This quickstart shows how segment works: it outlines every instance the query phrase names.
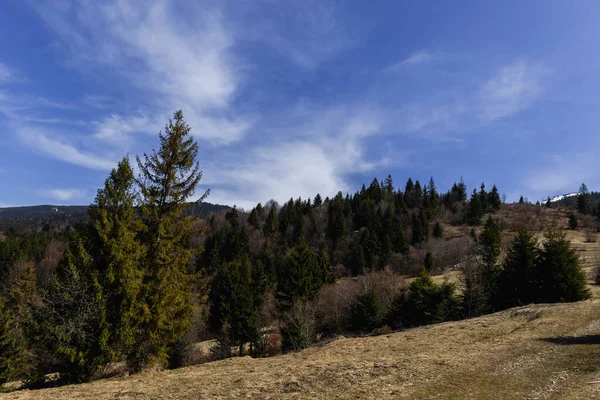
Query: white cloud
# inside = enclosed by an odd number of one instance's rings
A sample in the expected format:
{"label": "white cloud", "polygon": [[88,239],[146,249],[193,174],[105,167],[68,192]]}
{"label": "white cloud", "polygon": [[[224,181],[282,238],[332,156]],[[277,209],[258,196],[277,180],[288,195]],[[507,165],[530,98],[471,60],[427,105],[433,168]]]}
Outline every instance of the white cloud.
{"label": "white cloud", "polygon": [[387,71],[394,71],[399,69],[403,67],[417,65],[427,63],[433,61],[436,57],[429,51],[424,49],[416,52],[412,54],[407,58],[403,60],[393,64],[385,69]]}
{"label": "white cloud", "polygon": [[50,198],[61,201],[69,201],[86,197],[86,192],[78,189],[49,189],[45,190],[41,190],[36,193],[42,197]]}
{"label": "white cloud", "polygon": [[46,132],[34,127],[19,127],[16,131],[22,142],[42,153],[59,160],[75,165],[97,170],[106,171],[111,170],[116,164],[113,158],[103,156],[90,152],[82,151],[70,143],[53,138],[47,136]]}
{"label": "white cloud", "polygon": [[483,85],[479,94],[479,103],[482,119],[489,121],[513,115],[525,109],[542,93],[543,89],[542,81],[547,72],[541,65],[529,63],[525,61],[519,61],[502,68],[487,81]]}

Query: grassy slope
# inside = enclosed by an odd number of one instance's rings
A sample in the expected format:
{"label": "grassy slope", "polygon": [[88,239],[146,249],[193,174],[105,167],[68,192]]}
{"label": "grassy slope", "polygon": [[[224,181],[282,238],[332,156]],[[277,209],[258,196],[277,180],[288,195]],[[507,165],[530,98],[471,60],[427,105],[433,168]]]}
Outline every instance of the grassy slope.
{"label": "grassy slope", "polygon": [[600,375],[600,299],[572,304],[527,306],[475,319],[419,328],[383,336],[340,340],[298,353],[264,359],[238,358],[171,371],[145,373],[127,378],[99,381],[88,384],[35,391],[20,391],[0,396],[7,399],[51,398],[102,399],[123,399],[168,398],[191,399],[245,398],[266,399],[294,398],[329,399],[335,398],[478,399],[581,399],[600,398]]}

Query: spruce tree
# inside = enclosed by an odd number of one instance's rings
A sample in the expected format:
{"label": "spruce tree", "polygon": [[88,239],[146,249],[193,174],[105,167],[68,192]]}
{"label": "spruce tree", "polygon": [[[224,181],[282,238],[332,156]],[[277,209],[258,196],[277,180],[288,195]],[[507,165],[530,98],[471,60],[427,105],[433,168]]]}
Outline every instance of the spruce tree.
{"label": "spruce tree", "polygon": [[260,223],[258,213],[255,207],[251,211],[247,221],[248,221],[249,225],[256,230],[260,230]]}
{"label": "spruce tree", "polygon": [[322,277],[317,258],[306,242],[301,240],[294,250],[280,267],[277,276],[277,281],[276,296],[279,301],[280,310],[288,310],[292,307],[294,303],[314,299],[323,284]]}
{"label": "spruce tree", "polygon": [[495,211],[499,210],[501,205],[501,201],[499,193],[497,188],[496,185],[493,185],[492,190],[489,192],[488,197],[488,201],[490,206],[493,211]]}
{"label": "spruce tree", "polygon": [[485,189],[485,185],[482,181],[480,188],[479,198],[480,200],[483,211],[486,212],[490,206],[488,199],[488,194]]}
{"label": "spruce tree", "polygon": [[587,186],[583,183],[582,183],[579,190],[577,198],[577,207],[579,211],[583,214],[587,214],[589,210],[589,201],[590,195]]}
{"label": "spruce tree", "polygon": [[433,268],[433,257],[431,253],[429,252],[427,252],[424,258],[424,269],[429,272],[431,272]]}
{"label": "spruce tree", "polygon": [[313,207],[318,207],[322,205],[322,199],[320,194],[317,194],[314,199],[313,202]]}
{"label": "spruce tree", "polygon": [[264,235],[268,238],[276,236],[279,232],[277,214],[275,205],[273,204],[271,207],[263,228]]}
{"label": "spruce tree", "polygon": [[26,346],[22,331],[19,327],[19,321],[5,304],[4,300],[0,296],[0,385],[9,382],[17,380],[23,377],[23,370],[27,367]]}
{"label": "spruce tree", "polygon": [[522,230],[514,238],[504,261],[502,270],[499,274],[496,298],[494,302],[497,309],[504,309],[519,305],[526,305],[536,300],[536,289],[534,272],[537,258],[537,254],[536,241],[533,235],[528,230]]}
{"label": "spruce tree", "polygon": [[578,226],[578,222],[577,218],[573,212],[570,212],[569,214],[568,221],[568,225],[569,229],[574,230],[576,230]]}
{"label": "spruce tree", "polygon": [[133,189],[135,180],[128,158],[124,158],[106,179],[104,188],[98,191],[95,201],[88,210],[91,222],[91,237],[92,247],[90,251],[94,265],[93,282],[103,300],[103,305],[100,315],[100,325],[102,329],[98,352],[95,356],[101,364],[115,361],[121,354],[132,353],[143,310],[143,303],[140,297],[143,281],[143,271],[141,267],[143,248],[137,239],[141,226],[141,221],[135,211],[136,194]]}
{"label": "spruce tree", "polygon": [[440,223],[438,222],[436,222],[432,233],[434,238],[442,238],[443,236],[443,229]]}
{"label": "spruce tree", "polygon": [[589,298],[590,294],[586,286],[586,278],[585,274],[581,268],[579,257],[575,249],[572,248],[564,233],[557,231],[550,231],[545,236],[545,241],[540,251],[535,268],[536,283],[539,289],[538,298],[538,302],[569,302],[578,301]]}
{"label": "spruce tree", "polygon": [[260,271],[260,267],[252,266],[246,257],[242,260],[238,259],[221,267],[213,280],[209,296],[210,308],[209,325],[216,334],[227,334],[230,341],[239,343],[239,354],[242,355],[244,342],[256,343],[260,335],[260,327],[259,320],[264,303],[264,294],[263,271]]}
{"label": "spruce tree", "polygon": [[481,219],[484,214],[484,210],[480,195],[479,195],[474,188],[469,204],[468,213],[468,221],[470,225],[480,225]]}
{"label": "spruce tree", "polygon": [[[143,161],[137,157],[140,174],[138,181],[142,197],[142,213],[145,227],[144,242],[147,248],[144,264],[145,271],[144,284],[144,322],[137,336],[135,360],[135,368],[154,360],[166,363],[168,347],[182,337],[191,325],[191,278],[188,266],[194,253],[187,242],[194,231],[192,218],[183,218],[182,214],[186,208],[188,199],[193,196],[202,175],[197,159],[198,145],[189,134],[191,128],[183,121],[183,112],[177,111],[166,126],[164,134],[159,134],[161,147],[150,155],[144,154]],[[197,200],[202,201],[208,194],[208,190]]]}
{"label": "spruce tree", "polygon": [[321,281],[324,283],[335,283],[335,277],[332,266],[330,262],[328,253],[326,247],[322,244],[317,257],[317,261],[321,275]]}
{"label": "spruce tree", "polygon": [[519,199],[519,203],[518,201],[519,204],[524,204],[525,202],[523,196],[521,195]]}

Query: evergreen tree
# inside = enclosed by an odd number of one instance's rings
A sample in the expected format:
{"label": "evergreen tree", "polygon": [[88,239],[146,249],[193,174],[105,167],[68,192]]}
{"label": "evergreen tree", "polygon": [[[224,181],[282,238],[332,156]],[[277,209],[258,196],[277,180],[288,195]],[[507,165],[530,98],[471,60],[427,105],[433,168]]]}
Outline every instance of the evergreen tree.
{"label": "evergreen tree", "polygon": [[427,252],[424,259],[424,268],[426,271],[431,272],[433,268],[433,257],[431,253],[429,252]]}
{"label": "evergreen tree", "polygon": [[80,229],[74,234],[64,255],[56,270],[53,284],[37,317],[40,331],[37,345],[51,354],[52,365],[39,364],[38,367],[42,376],[49,369],[58,370],[62,383],[78,383],[88,380],[105,362],[104,357],[97,357],[101,354],[102,318],[102,310],[106,307],[104,299],[99,294],[97,286],[94,282],[95,269],[92,258],[85,248],[90,248],[88,234]]}
{"label": "evergreen tree", "polygon": [[519,199],[519,203],[518,201],[519,204],[524,204],[525,202],[523,196],[521,195]]}
{"label": "evergreen tree", "polygon": [[322,244],[317,257],[317,261],[321,275],[321,281],[324,283],[335,283],[335,277],[332,266],[330,262],[328,253],[326,247]]}
{"label": "evergreen tree", "polygon": [[[168,347],[182,337],[191,325],[191,279],[188,266],[194,252],[187,243],[193,231],[193,218],[183,218],[182,214],[186,208],[187,201],[194,193],[202,175],[199,165],[196,160],[198,145],[189,134],[191,128],[183,121],[183,112],[177,111],[166,126],[164,134],[159,134],[161,146],[158,152],[154,151],[151,155],[144,154],[143,161],[137,157],[140,174],[138,181],[142,197],[142,211],[145,228],[144,242],[148,248],[144,262],[145,272],[143,297],[145,301],[144,322],[137,335],[136,352],[133,358],[136,369],[151,361],[166,362]],[[208,194],[207,190],[198,201],[203,200]]]}
{"label": "evergreen tree", "polygon": [[287,310],[291,308],[295,302],[301,301],[312,300],[317,294],[323,283],[322,277],[317,258],[306,242],[302,240],[288,257],[278,270],[276,296],[279,301],[279,305],[282,310]]}
{"label": "evergreen tree", "polygon": [[320,194],[317,194],[314,199],[313,202],[313,207],[318,207],[322,205],[322,199]]}
{"label": "evergreen tree", "polygon": [[578,226],[578,222],[577,218],[573,212],[570,212],[569,215],[568,219],[568,223],[569,229],[574,230],[576,230]]}
{"label": "evergreen tree", "polygon": [[470,200],[468,212],[468,220],[470,225],[480,225],[481,219],[484,214],[484,210],[483,205],[481,201],[480,195],[474,189]]}
{"label": "evergreen tree", "polygon": [[442,238],[443,236],[443,229],[440,223],[438,222],[436,222],[432,233],[434,238]]}
{"label": "evergreen tree", "polygon": [[388,175],[385,179],[383,184],[385,191],[388,196],[390,196],[394,193],[394,189],[393,182],[391,175]]}
{"label": "evergreen tree", "polygon": [[545,205],[547,208],[551,208],[552,206],[550,197],[548,196],[547,200],[545,204]]}
{"label": "evergreen tree", "polygon": [[249,225],[256,230],[260,230],[260,223],[258,213],[255,207],[251,211],[247,221],[248,221]]}
{"label": "evergreen tree", "polygon": [[590,195],[587,186],[583,183],[582,183],[579,190],[577,198],[577,209],[583,214],[587,214],[589,210],[589,201]]}
{"label": "evergreen tree", "polygon": [[515,306],[528,304],[536,300],[536,290],[534,273],[537,256],[536,240],[530,232],[526,230],[522,230],[515,236],[509,249],[501,271],[498,278],[498,288],[495,302],[497,309],[503,309]]}
{"label": "evergreen tree", "polygon": [[259,315],[260,317],[264,303],[264,293],[263,272],[258,268],[251,266],[248,258],[238,259],[224,265],[217,273],[213,280],[209,296],[210,308],[209,325],[214,332],[227,334],[230,341],[239,343],[239,355],[242,355],[244,343],[249,342],[256,343],[260,335]]}
{"label": "evergreen tree", "polygon": [[420,247],[423,243],[427,241],[428,233],[428,228],[424,213],[420,213],[419,215],[413,214],[412,219],[412,244],[416,247]]}
{"label": "evergreen tree", "polygon": [[382,302],[373,285],[366,292],[358,295],[350,305],[349,316],[349,327],[351,331],[360,332],[370,332],[382,325],[384,316],[384,310]]}
{"label": "evergreen tree", "polygon": [[100,364],[114,361],[122,354],[128,354],[133,351],[137,330],[141,322],[140,317],[143,313],[143,306],[140,296],[142,286],[143,272],[140,265],[143,249],[136,238],[141,228],[141,222],[134,209],[136,196],[133,190],[134,176],[128,159],[124,158],[118,165],[117,169],[113,169],[105,182],[105,187],[99,190],[94,203],[89,209],[91,224],[92,249],[90,250],[94,265],[93,282],[98,292],[97,297],[104,299],[100,315],[100,326],[102,330],[100,337],[99,352],[95,356]]}
{"label": "evergreen tree", "polygon": [[502,236],[501,231],[495,219],[491,217],[489,217],[486,222],[482,231],[479,237],[479,243],[482,247],[483,253],[483,260],[485,264],[490,270],[495,269],[501,249],[501,240]]}
{"label": "evergreen tree", "polygon": [[276,208],[274,204],[271,207],[263,228],[263,232],[266,238],[275,237],[278,233],[278,224]]}
{"label": "evergreen tree", "polygon": [[486,212],[490,206],[488,199],[488,194],[485,189],[485,185],[482,181],[480,188],[479,199],[481,203],[481,206],[484,212]]}
{"label": "evergreen tree", "polygon": [[8,308],[0,296],[0,385],[9,382],[17,380],[23,377],[23,370],[27,367],[26,344],[20,328],[19,330],[19,321]]}
{"label": "evergreen tree", "polygon": [[551,231],[547,233],[535,267],[536,282],[539,289],[538,298],[538,302],[569,302],[578,301],[589,298],[590,294],[586,286],[586,277],[584,272],[582,271],[578,254],[571,246],[570,242],[566,239],[565,234],[558,231]]}
{"label": "evergreen tree", "polygon": [[497,188],[496,185],[493,185],[492,190],[489,192],[488,197],[488,201],[490,206],[493,211],[495,211],[499,210],[501,205],[501,201],[499,193]]}

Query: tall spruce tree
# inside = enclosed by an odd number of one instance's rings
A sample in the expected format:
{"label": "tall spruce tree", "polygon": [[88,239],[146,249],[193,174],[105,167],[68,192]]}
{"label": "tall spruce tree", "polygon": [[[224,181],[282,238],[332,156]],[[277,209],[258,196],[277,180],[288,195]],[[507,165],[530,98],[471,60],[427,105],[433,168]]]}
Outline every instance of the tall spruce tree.
{"label": "tall spruce tree", "polygon": [[280,267],[277,276],[277,281],[276,296],[279,301],[280,310],[288,310],[298,301],[312,300],[317,294],[323,284],[322,277],[317,258],[306,242],[302,239],[294,250]]}
{"label": "tall spruce tree", "polygon": [[277,213],[275,205],[273,204],[270,209],[267,218],[263,227],[263,231],[264,235],[268,238],[276,236],[279,232],[278,225]]}
{"label": "tall spruce tree", "polygon": [[4,300],[0,296],[0,385],[8,382],[17,380],[23,377],[23,372],[27,365],[26,346],[22,331],[19,327],[19,321],[5,304]]}
{"label": "tall spruce tree", "polygon": [[501,203],[501,201],[499,193],[497,188],[496,185],[493,185],[492,190],[489,192],[488,197],[488,201],[490,206],[492,210],[496,211],[500,209]]}
{"label": "tall spruce tree", "polygon": [[141,262],[143,254],[143,247],[137,239],[141,229],[141,221],[135,211],[136,194],[134,190],[135,179],[128,158],[124,158],[106,179],[104,188],[99,190],[94,203],[88,208],[91,222],[91,251],[94,265],[93,282],[103,300],[103,305],[100,315],[101,334],[99,347],[98,362],[105,363],[115,361],[122,354],[130,354],[134,349],[135,340],[143,312],[143,303],[140,297],[143,281],[143,272]]}
{"label": "tall spruce tree", "polygon": [[[187,206],[187,202],[194,194],[202,175],[197,159],[198,145],[189,134],[191,129],[184,121],[182,111],[177,111],[165,127],[165,132],[160,134],[160,149],[149,155],[145,154],[143,159],[137,158],[140,174],[137,180],[141,191],[143,220],[145,227],[144,242],[147,248],[144,264],[145,273],[144,282],[144,321],[138,332],[134,367],[140,367],[145,363],[156,361],[166,363],[168,354],[168,347],[182,337],[191,325],[191,278],[188,267],[194,252],[188,244],[189,239],[194,230],[192,217],[184,218],[182,215]],[[208,194],[208,189],[198,200],[203,200]]]}
{"label": "tall spruce tree", "polygon": [[499,273],[497,290],[494,303],[497,309],[504,309],[519,305],[526,305],[536,300],[536,289],[534,272],[537,258],[537,254],[536,241],[532,233],[527,230],[521,230],[514,238],[504,261],[502,271]]}
{"label": "tall spruce tree", "polygon": [[579,211],[583,214],[587,214],[589,210],[589,203],[590,195],[587,186],[583,183],[582,183],[579,189],[578,195],[577,198],[577,207]]}

